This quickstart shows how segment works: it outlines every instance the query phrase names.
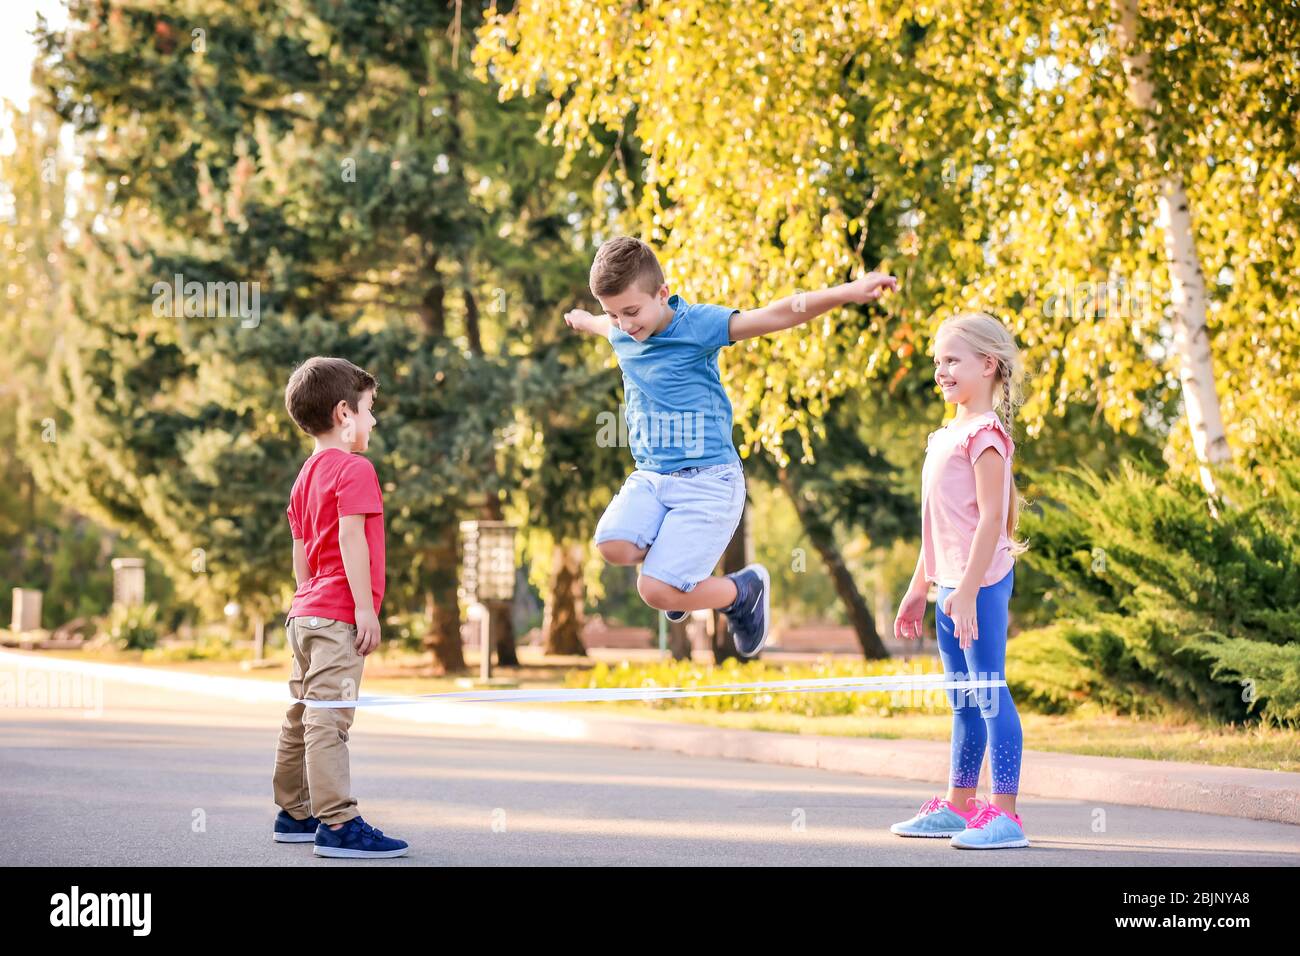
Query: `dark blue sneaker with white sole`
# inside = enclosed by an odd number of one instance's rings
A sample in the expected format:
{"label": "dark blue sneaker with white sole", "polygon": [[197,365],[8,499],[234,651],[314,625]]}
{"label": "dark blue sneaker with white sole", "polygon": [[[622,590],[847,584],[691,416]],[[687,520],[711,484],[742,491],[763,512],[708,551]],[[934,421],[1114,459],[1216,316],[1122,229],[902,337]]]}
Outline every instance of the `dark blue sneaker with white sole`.
{"label": "dark blue sneaker with white sole", "polygon": [[663,613],[669,622],[677,623],[683,620],[688,616],[690,612],[686,611],[670,610]]}
{"label": "dark blue sneaker with white sole", "polygon": [[384,835],[382,831],[370,826],[359,816],[344,823],[337,831],[322,823],[316,831],[314,855],[335,858],[391,858],[405,855],[408,849],[408,843]]}
{"label": "dark blue sneaker with white sole", "polygon": [[727,616],[735,647],[740,656],[748,658],[758,655],[765,643],[769,632],[770,616],[770,577],[766,567],[756,563],[747,566],[740,571],[727,575],[737,586],[737,597],[733,605],[722,610]]}
{"label": "dark blue sneaker with white sole", "polygon": [[314,841],[316,832],[319,822],[313,815],[301,820],[294,818],[281,808],[274,822],[273,835],[275,842],[290,843],[309,843]]}

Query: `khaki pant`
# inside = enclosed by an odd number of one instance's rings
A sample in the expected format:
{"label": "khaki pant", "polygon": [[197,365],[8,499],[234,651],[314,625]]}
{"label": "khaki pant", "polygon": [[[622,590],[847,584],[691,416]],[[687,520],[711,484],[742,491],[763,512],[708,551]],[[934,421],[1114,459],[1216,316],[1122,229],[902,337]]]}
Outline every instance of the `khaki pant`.
{"label": "khaki pant", "polygon": [[[273,786],[275,803],[297,820],[313,816],[328,825],[343,823],[359,815],[356,799],[351,797],[348,734],[356,708],[315,708],[297,702],[289,707],[279,737]],[[357,626],[321,617],[302,616],[289,619],[286,625],[287,637],[295,659],[289,684],[294,699],[331,700],[356,700],[365,658],[356,650]]]}

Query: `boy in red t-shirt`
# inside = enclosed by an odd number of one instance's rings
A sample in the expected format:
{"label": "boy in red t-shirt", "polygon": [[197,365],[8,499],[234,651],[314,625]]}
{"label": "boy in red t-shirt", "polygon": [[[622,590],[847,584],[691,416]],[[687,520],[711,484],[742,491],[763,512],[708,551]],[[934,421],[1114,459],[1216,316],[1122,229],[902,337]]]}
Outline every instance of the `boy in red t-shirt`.
{"label": "boy in red t-shirt", "polygon": [[[377,383],[371,375],[347,360],[314,356],[294,371],[285,392],[286,409],[300,428],[315,439],[315,450],[303,465],[292,488],[287,513],[293,540],[293,565],[297,586],[285,628],[294,659],[290,688],[294,700],[356,700],[365,657],[380,644],[378,613],[385,587],[385,550],[382,496],[374,465],[363,456],[375,421],[372,410]],[[294,702],[288,711],[280,733],[273,786],[278,812],[273,832],[276,842],[314,842],[315,855],[348,858],[396,857],[406,854],[408,846],[365,823],[350,792],[348,733],[356,708],[320,708]]]}

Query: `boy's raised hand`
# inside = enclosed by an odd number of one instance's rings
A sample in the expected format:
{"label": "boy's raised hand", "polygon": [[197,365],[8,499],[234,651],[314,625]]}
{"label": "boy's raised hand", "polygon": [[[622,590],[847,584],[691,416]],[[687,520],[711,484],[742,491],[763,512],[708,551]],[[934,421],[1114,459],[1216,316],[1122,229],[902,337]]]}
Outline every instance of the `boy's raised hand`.
{"label": "boy's raised hand", "polygon": [[609,318],[603,315],[598,317],[582,309],[574,309],[564,313],[564,320],[569,327],[581,331],[605,336],[608,332]]}
{"label": "boy's raised hand", "polygon": [[847,295],[848,301],[859,303],[866,303],[878,300],[886,289],[892,292],[896,292],[898,287],[898,278],[886,273],[870,272],[847,285]]}

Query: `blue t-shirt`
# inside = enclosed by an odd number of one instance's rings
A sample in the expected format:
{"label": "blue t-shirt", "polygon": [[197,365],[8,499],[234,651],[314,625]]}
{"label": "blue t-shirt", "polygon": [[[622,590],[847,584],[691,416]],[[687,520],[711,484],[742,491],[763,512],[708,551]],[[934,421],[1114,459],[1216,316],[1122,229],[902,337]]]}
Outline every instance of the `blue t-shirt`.
{"label": "blue t-shirt", "polygon": [[611,324],[608,333],[623,375],[627,440],[638,468],[661,473],[740,460],[732,439],[732,407],[721,382],[717,356],[720,348],[729,344],[729,321],[734,309],[712,304],[690,304],[673,294],[667,303],[675,312],[668,326],[642,343]]}

